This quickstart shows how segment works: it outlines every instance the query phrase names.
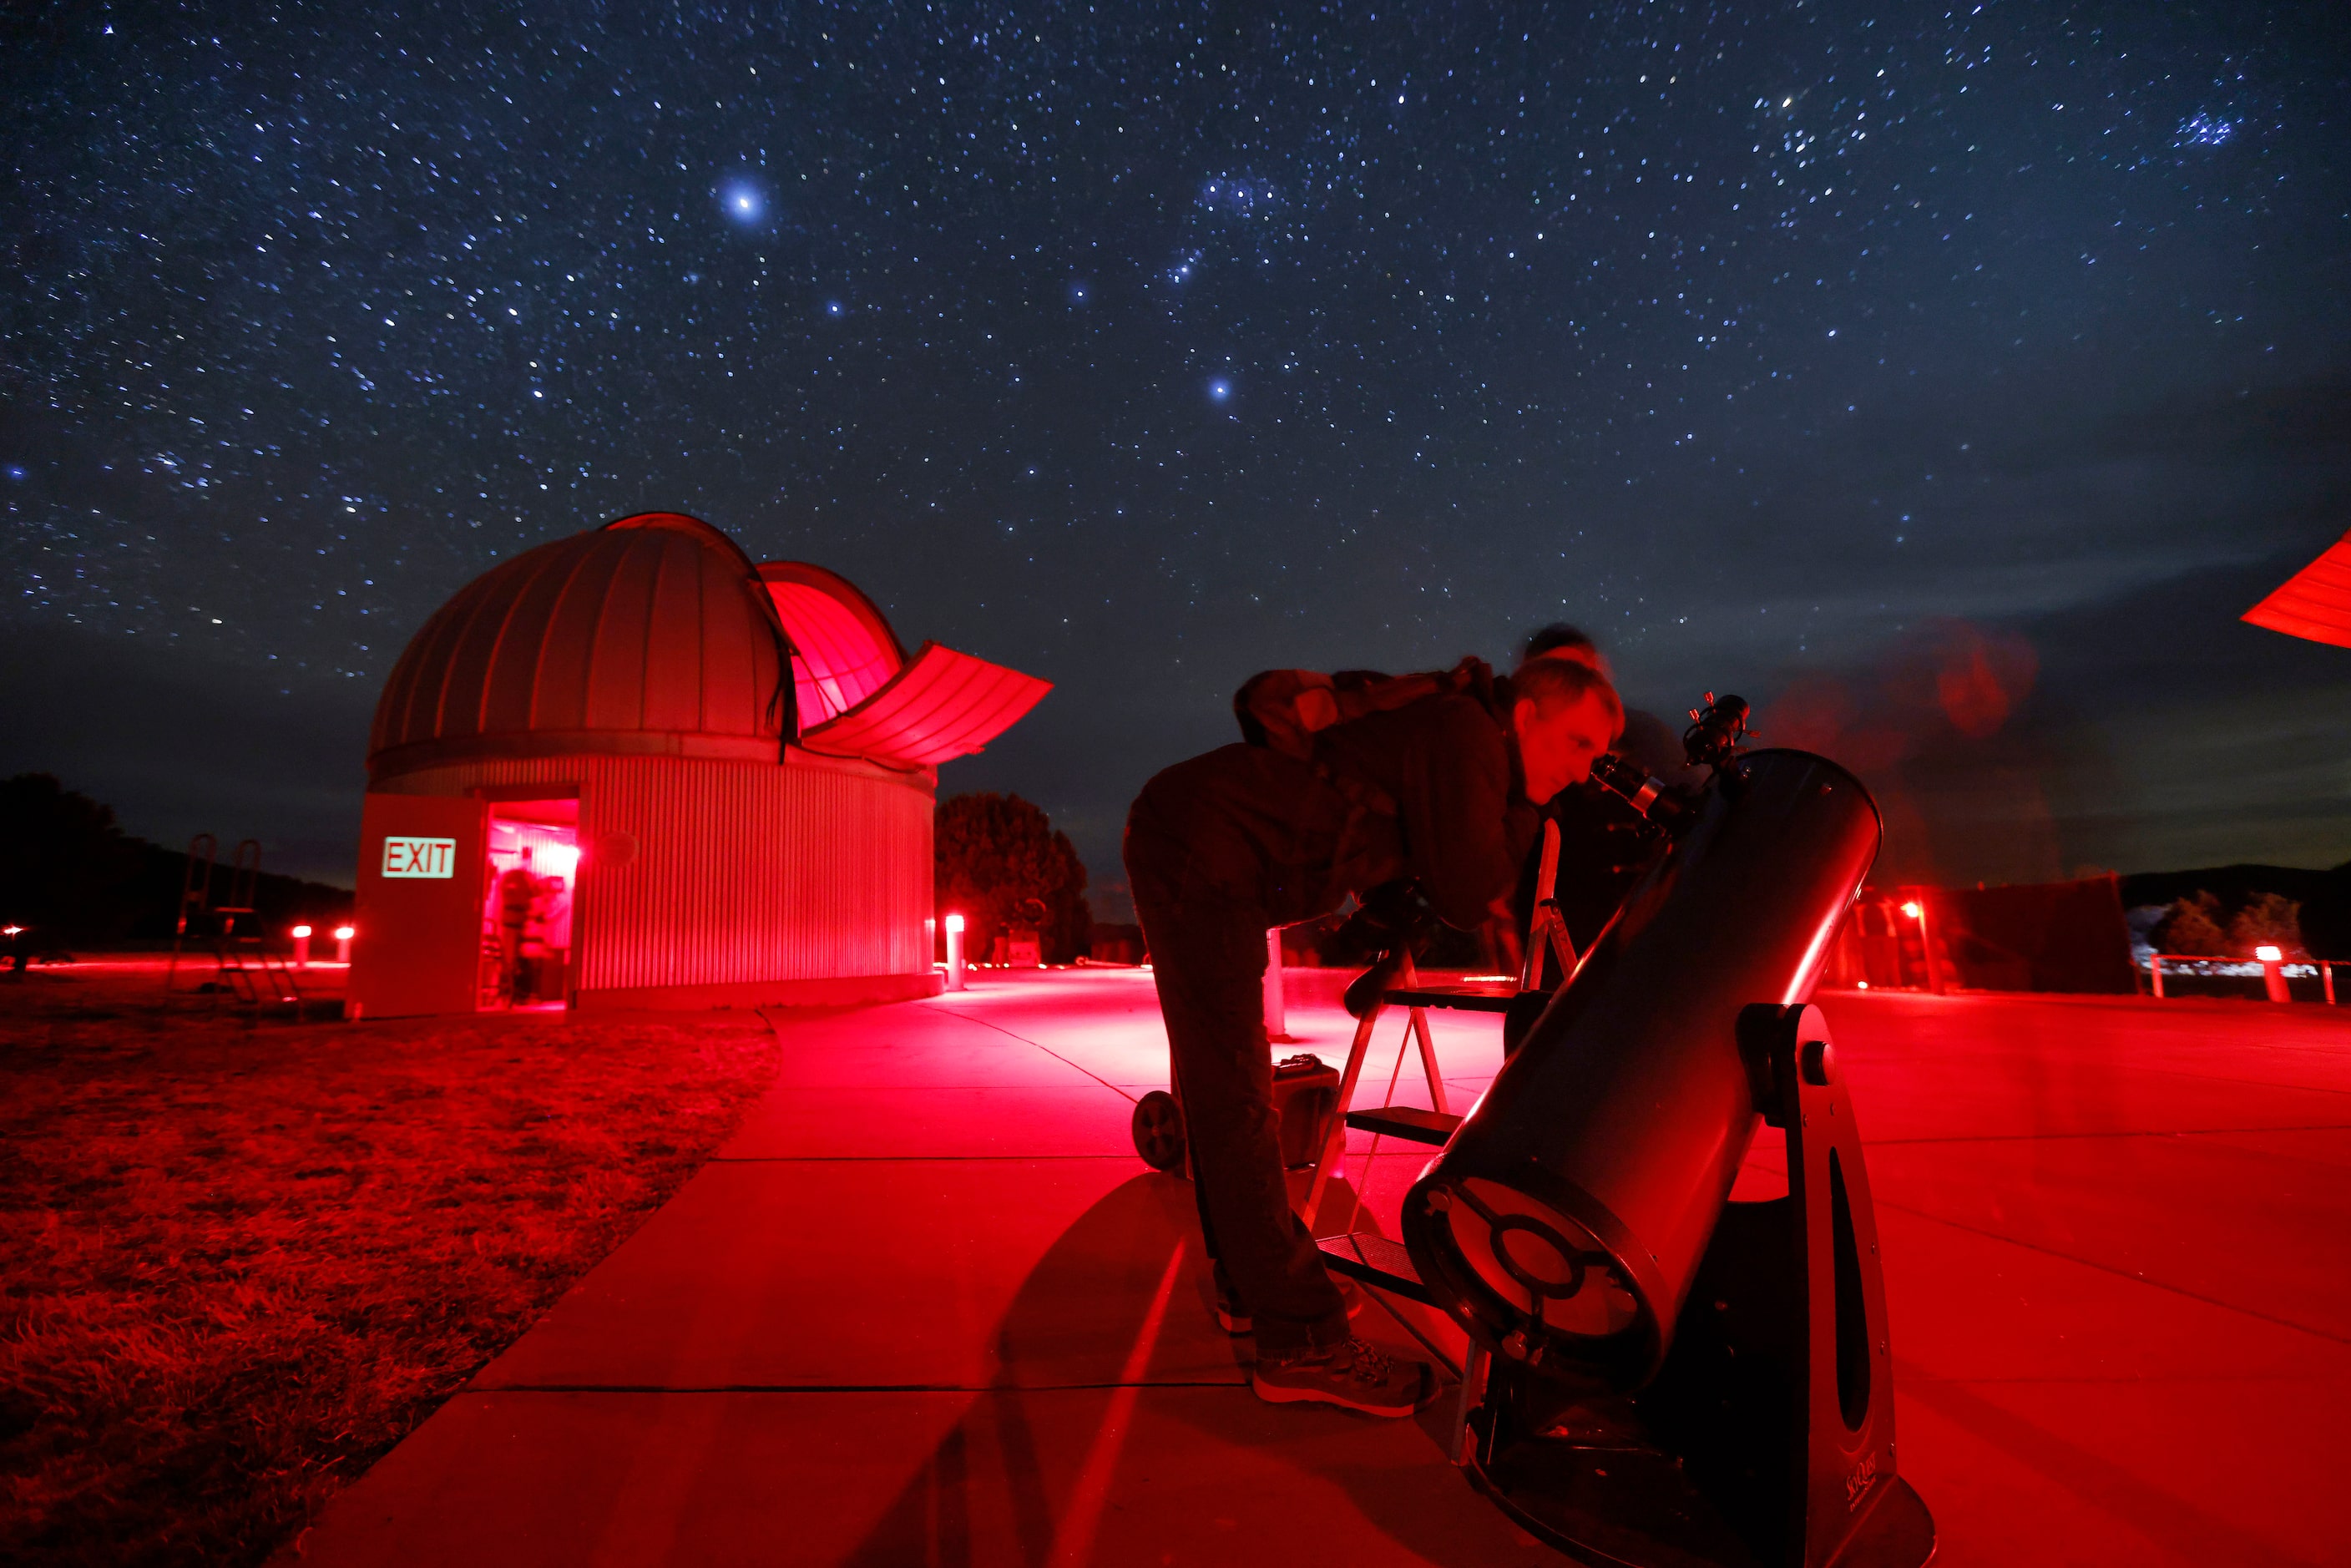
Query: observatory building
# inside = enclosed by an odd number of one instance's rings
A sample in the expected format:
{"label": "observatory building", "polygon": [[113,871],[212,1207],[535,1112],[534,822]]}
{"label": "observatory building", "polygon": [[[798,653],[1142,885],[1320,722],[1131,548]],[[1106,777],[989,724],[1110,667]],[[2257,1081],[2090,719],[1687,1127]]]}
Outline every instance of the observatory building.
{"label": "observatory building", "polygon": [[932,826],[938,762],[976,752],[1036,705],[1049,683],[927,642],[909,658],[878,607],[841,577],[810,564],[754,564],[726,534],[689,516],[648,512],[541,546],[503,563],[460,590],[409,643],[381,695],[371,736],[349,1009],[354,1017],[569,1006],[683,1008],[898,998],[934,991]]}

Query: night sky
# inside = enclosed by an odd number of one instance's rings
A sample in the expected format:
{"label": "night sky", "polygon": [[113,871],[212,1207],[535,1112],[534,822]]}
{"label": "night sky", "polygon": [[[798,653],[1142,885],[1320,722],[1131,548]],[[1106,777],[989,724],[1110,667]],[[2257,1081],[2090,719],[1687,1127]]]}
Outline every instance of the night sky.
{"label": "night sky", "polygon": [[370,23],[348,6],[12,6],[0,28],[7,176],[0,195],[0,772],[39,768],[115,803],[134,832],[265,837],[274,867],[350,880],[368,712],[405,639],[460,584],[515,551],[637,509],[684,510],[728,529],[756,559],[812,559],[866,587],[898,626],[1059,682],[1044,706],[941,789],[1015,789],[1045,805],[1109,883],[1124,804],[1155,768],[1231,737],[1229,692],[1267,665],[1436,667],[1566,618],[1600,636],[1635,703],[1674,713],[1711,686],[1753,697],[1765,739],[1813,744],[1861,768],[1889,806],[1886,874],[2006,880],[2259,859],[2314,866],[2351,858],[2351,653],[2241,625],[2234,617],[2351,526],[2351,30],[2339,5],[1154,5],[408,7]]}

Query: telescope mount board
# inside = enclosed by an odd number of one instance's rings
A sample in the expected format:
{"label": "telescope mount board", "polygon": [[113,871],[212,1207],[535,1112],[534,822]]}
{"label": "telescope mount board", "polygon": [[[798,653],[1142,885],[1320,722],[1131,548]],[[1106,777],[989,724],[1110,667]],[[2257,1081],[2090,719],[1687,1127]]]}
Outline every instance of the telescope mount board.
{"label": "telescope mount board", "polygon": [[1891,1361],[1876,1226],[1856,1125],[1821,1014],[1811,1007],[1751,1006],[1740,1021],[1740,1043],[1768,1124],[1785,1129],[1791,1191],[1784,1198],[1727,1205],[1681,1311],[1671,1352],[1655,1382],[1629,1396],[1495,1356],[1460,1459],[1475,1485],[1525,1530],[1579,1561],[1615,1568],[1920,1568],[1935,1556],[1935,1524],[1917,1493],[1895,1473]]}

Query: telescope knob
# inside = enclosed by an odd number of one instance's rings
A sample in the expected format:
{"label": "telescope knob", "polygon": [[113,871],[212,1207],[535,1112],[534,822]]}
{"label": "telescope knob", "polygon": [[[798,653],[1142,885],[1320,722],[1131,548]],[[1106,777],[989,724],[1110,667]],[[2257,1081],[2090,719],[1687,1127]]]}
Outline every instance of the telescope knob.
{"label": "telescope knob", "polygon": [[1800,1074],[1805,1082],[1820,1087],[1828,1086],[1836,1081],[1834,1055],[1830,1043],[1825,1040],[1805,1040],[1799,1045],[1798,1063]]}

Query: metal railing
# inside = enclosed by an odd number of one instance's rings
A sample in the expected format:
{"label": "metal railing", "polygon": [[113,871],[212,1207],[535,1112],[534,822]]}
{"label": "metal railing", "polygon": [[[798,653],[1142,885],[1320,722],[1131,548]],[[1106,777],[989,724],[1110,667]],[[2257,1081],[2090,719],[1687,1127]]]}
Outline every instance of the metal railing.
{"label": "metal railing", "polygon": [[[2227,965],[2237,970],[2250,969],[2262,970],[2267,967],[2264,960],[2234,958],[2224,956],[2166,954],[2151,954],[2149,967],[2154,998],[2166,999],[2163,967],[2167,961],[2176,965]],[[2325,1005],[2337,1005],[2333,969],[2344,961],[2322,959],[2278,961],[2277,967],[2283,978],[2288,969],[2314,969],[2321,979]],[[2232,974],[2229,977],[2246,977],[2241,974]]]}

